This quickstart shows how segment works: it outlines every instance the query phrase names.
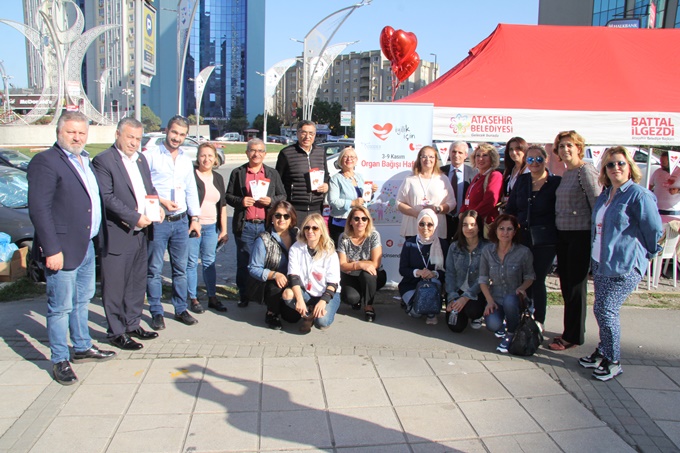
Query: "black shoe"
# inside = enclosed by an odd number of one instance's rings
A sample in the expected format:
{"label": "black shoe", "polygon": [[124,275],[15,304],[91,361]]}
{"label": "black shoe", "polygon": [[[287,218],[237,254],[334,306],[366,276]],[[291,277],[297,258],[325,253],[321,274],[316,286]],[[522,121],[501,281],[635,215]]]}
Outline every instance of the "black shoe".
{"label": "black shoe", "polygon": [[238,302],[237,306],[240,308],[244,308],[248,306],[249,302],[248,300],[242,300]]}
{"label": "black shoe", "polygon": [[352,310],[360,310],[362,305],[362,303],[360,302],[355,303],[357,304],[352,304],[351,306]]}
{"label": "black shoe", "polygon": [[131,337],[133,337],[142,340],[148,340],[157,338],[159,336],[158,333],[144,330],[142,327],[138,327],[138,328],[132,331],[127,332],[127,334]]}
{"label": "black shoe", "polygon": [[215,310],[219,312],[225,312],[227,311],[227,307],[222,304],[223,303],[216,298],[218,297],[211,296],[213,297],[209,297],[208,307]]}
{"label": "black shoe", "polygon": [[111,344],[123,350],[138,350],[143,348],[142,344],[132,340],[128,334],[123,334],[118,336],[111,339]]}
{"label": "black shoe", "polygon": [[174,318],[178,321],[183,323],[186,325],[192,325],[198,323],[198,320],[197,320],[189,314],[189,312],[185,310],[184,312],[177,314],[175,314]]}
{"label": "black shoe", "polygon": [[98,361],[103,362],[114,358],[117,354],[113,351],[107,351],[98,349],[94,344],[88,350],[79,352],[74,352],[72,361],[75,363],[82,363],[87,362]]}
{"label": "black shoe", "polygon": [[191,311],[197,314],[201,314],[205,312],[204,308],[198,300],[194,298],[190,300],[190,303]]}
{"label": "black shoe", "polygon": [[63,385],[71,385],[77,382],[78,379],[73,370],[70,363],[67,361],[63,361],[53,365],[53,375],[55,380],[59,383]]}
{"label": "black shoe", "polygon": [[277,315],[273,313],[267,312],[266,314],[265,321],[269,328],[276,330],[281,330],[282,328],[282,324],[279,315]]}
{"label": "black shoe", "polygon": [[158,314],[156,315],[152,315],[152,320],[150,324],[151,328],[156,331],[165,329],[165,327],[164,318],[162,314]]}

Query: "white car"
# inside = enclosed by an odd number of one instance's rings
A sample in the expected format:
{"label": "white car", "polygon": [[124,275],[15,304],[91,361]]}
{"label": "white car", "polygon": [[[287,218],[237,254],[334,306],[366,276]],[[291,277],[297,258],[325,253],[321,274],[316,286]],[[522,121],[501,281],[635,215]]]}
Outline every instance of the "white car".
{"label": "white car", "polygon": [[[158,148],[161,143],[165,140],[166,135],[161,133],[148,133],[143,135],[141,143],[141,151],[144,152],[149,150]],[[196,160],[199,143],[194,139],[187,137],[184,142],[180,147],[191,159],[194,163]],[[223,150],[217,148],[218,166],[221,166],[225,160]]]}

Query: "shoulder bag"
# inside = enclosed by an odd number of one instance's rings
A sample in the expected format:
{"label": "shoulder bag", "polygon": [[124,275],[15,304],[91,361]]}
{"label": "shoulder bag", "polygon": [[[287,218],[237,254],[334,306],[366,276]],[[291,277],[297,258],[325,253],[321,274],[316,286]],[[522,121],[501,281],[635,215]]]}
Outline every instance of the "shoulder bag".
{"label": "shoulder bag", "polygon": [[508,350],[510,354],[520,356],[531,356],[536,352],[543,340],[543,335],[529,308],[532,304],[529,298],[529,302],[523,300],[524,310],[521,316],[519,324],[516,330]]}

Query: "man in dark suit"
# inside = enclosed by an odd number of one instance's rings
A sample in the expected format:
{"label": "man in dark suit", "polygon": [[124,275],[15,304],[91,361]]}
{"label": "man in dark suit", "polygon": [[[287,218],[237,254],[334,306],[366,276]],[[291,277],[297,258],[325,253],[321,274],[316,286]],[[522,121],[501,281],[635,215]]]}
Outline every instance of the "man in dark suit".
{"label": "man in dark suit", "polygon": [[[145,212],[147,195],[158,195],[152,183],[149,167],[144,156],[138,152],[143,132],[143,124],[130,116],[118,122],[115,144],[94,158],[93,165],[106,211],[106,221],[109,239],[108,250],[101,263],[102,299],[109,328],[108,335],[112,344],[124,350],[138,350],[144,346],[132,339],[148,340],[158,337],[158,333],[145,331],[140,325],[144,302],[148,259],[147,250],[148,237],[152,232],[153,224]],[[156,214],[163,217],[162,210],[156,199],[156,203],[148,209],[156,209]]]}
{"label": "man in dark suit", "polygon": [[57,143],[47,150],[36,155],[32,160],[28,170],[29,191],[28,196],[30,217],[35,229],[33,253],[35,258],[43,260],[46,268],[46,292],[48,297],[47,328],[53,366],[54,379],[65,386],[78,381],[69,361],[68,337],[69,333],[74,348],[73,363],[112,360],[116,352],[100,350],[93,345],[88,326],[88,305],[95,292],[95,239],[106,250],[106,230],[104,214],[96,178],[90,166],[88,154],[84,149],[88,134],[88,119],[80,112],[65,112],[59,119],[57,125]]}
{"label": "man in dark suit", "polygon": [[[238,306],[242,308],[247,306],[249,302],[249,287],[249,275],[247,267],[250,260],[252,247],[259,234],[265,230],[264,220],[269,207],[281,200],[286,200],[286,193],[279,174],[276,170],[263,164],[266,153],[265,144],[261,139],[252,139],[247,143],[246,154],[248,162],[234,169],[231,174],[225,196],[228,204],[234,208],[232,231],[236,239],[237,249],[237,271],[236,278],[240,296]],[[262,197],[257,200],[253,198],[249,182],[258,180],[269,179],[269,184],[266,197]]]}
{"label": "man in dark suit", "polygon": [[456,200],[456,208],[450,211],[447,215],[447,239],[451,242],[457,230],[458,226],[459,214],[466,210],[464,204],[465,194],[473,177],[478,172],[464,162],[468,156],[468,144],[463,141],[455,141],[450,145],[449,152],[449,158],[451,163],[440,168],[443,174],[447,175],[453,187]]}

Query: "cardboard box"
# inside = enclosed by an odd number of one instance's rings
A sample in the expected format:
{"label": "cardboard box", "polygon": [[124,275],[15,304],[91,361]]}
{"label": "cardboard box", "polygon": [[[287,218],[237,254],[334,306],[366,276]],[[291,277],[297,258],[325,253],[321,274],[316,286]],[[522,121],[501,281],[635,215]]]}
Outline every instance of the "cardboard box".
{"label": "cardboard box", "polygon": [[22,277],[27,275],[27,270],[26,266],[28,249],[27,247],[23,247],[13,253],[12,259],[8,262],[0,262],[0,282],[12,282],[17,280]]}

